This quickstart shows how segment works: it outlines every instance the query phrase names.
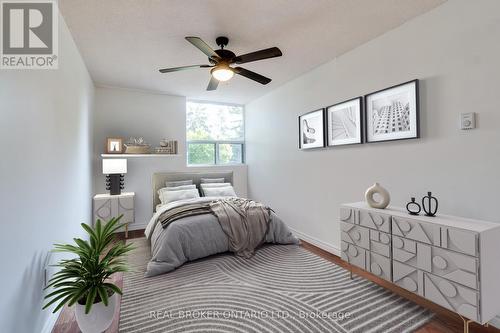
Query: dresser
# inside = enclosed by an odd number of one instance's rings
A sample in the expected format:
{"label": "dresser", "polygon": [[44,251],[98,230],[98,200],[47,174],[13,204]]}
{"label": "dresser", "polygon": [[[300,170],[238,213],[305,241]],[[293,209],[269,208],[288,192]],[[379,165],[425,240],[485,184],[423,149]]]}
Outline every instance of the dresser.
{"label": "dresser", "polygon": [[341,251],[342,259],[358,267],[459,314],[468,319],[484,325],[500,313],[500,224],[491,222],[441,215],[433,217],[409,215],[406,210],[393,207],[385,209],[373,209],[363,202],[342,205],[340,209]]}
{"label": "dresser", "polygon": [[121,224],[125,224],[125,237],[128,238],[128,228],[129,224],[134,223],[135,218],[134,209],[134,203],[135,193],[131,192],[125,192],[118,195],[100,194],[95,195],[93,199],[93,224],[99,219],[104,222],[108,222],[111,218],[123,215],[120,221]]}

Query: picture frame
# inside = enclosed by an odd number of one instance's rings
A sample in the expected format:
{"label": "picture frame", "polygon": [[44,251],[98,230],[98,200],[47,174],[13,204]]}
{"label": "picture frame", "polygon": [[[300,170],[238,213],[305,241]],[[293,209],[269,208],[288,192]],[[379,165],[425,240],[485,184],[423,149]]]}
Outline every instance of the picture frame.
{"label": "picture frame", "polygon": [[410,81],[377,91],[364,96],[365,120],[365,139],[367,143],[401,140],[420,138],[420,121],[419,98],[419,79]]}
{"label": "picture frame", "polygon": [[109,154],[121,154],[123,151],[123,138],[109,137],[106,140],[106,153]]}
{"label": "picture frame", "polygon": [[360,96],[355,98],[332,105],[326,108],[326,126],[327,146],[332,147],[337,146],[357,144],[362,144],[364,131],[363,124],[363,97]]}
{"label": "picture frame", "polygon": [[307,113],[299,116],[298,118],[299,124],[299,149],[304,150],[308,149],[321,148],[325,147],[326,140],[325,129],[325,109],[321,108]]}

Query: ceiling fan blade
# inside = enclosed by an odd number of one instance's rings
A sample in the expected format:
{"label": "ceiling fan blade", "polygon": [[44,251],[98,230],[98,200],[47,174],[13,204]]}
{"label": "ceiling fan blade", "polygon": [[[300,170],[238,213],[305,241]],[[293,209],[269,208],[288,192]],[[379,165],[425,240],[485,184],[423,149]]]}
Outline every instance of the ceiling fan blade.
{"label": "ceiling fan blade", "polygon": [[212,76],[211,77],[211,78],[208,85],[206,90],[208,91],[212,91],[217,89],[219,82],[219,81]]}
{"label": "ceiling fan blade", "polygon": [[276,47],[272,47],[272,48],[265,49],[246,54],[238,56],[233,59],[233,63],[241,64],[250,62],[282,56],[282,53],[280,49]]}
{"label": "ceiling fan blade", "polygon": [[170,68],[160,69],[159,72],[162,73],[174,72],[179,71],[195,68],[209,68],[214,66],[208,65],[191,65],[189,66],[185,66]]}
{"label": "ceiling fan blade", "polygon": [[245,69],[240,67],[236,67],[232,69],[235,73],[260,83],[264,85],[267,84],[272,81],[271,79],[263,76],[259,74]]}
{"label": "ceiling fan blade", "polygon": [[184,38],[200,50],[210,58],[219,59],[220,59],[220,56],[207,44],[200,38],[198,37],[186,37]]}

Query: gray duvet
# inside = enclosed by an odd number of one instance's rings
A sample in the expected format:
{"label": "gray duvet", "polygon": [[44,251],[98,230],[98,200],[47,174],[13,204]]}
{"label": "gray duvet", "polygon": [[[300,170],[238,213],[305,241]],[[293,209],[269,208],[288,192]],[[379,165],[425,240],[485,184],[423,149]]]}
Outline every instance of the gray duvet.
{"label": "gray duvet", "polygon": [[[147,266],[146,276],[150,277],[171,271],[188,261],[197,259],[219,253],[227,252],[229,248],[229,242],[216,217],[210,214],[192,216],[180,219],[170,224],[167,228],[163,228],[158,218],[165,211],[172,208],[191,203],[212,201],[220,198],[212,197],[203,197],[195,199],[182,200],[159,207],[147,226],[145,233],[151,244],[152,257]],[[265,239],[265,243],[288,244],[299,244],[299,240],[292,234],[288,228],[275,214],[271,212],[271,219]]]}

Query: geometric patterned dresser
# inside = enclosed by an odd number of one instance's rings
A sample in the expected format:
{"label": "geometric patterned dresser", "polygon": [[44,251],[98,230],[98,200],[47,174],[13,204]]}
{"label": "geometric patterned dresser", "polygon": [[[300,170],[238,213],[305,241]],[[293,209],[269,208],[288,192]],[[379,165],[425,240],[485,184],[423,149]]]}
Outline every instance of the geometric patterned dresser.
{"label": "geometric patterned dresser", "polygon": [[118,195],[102,194],[95,195],[93,199],[93,216],[94,214],[93,223],[94,223],[99,219],[104,223],[114,217],[123,216],[120,220],[119,224],[125,224],[125,237],[128,238],[128,234],[129,224],[134,223],[135,220],[134,205],[135,192],[124,192]]}
{"label": "geometric patterned dresser", "polygon": [[340,211],[341,243],[342,259],[352,264],[461,315],[483,325],[500,313],[500,224],[496,223],[441,215],[433,217],[409,215],[405,210],[392,207],[385,209],[370,208],[365,202],[342,205]]}

